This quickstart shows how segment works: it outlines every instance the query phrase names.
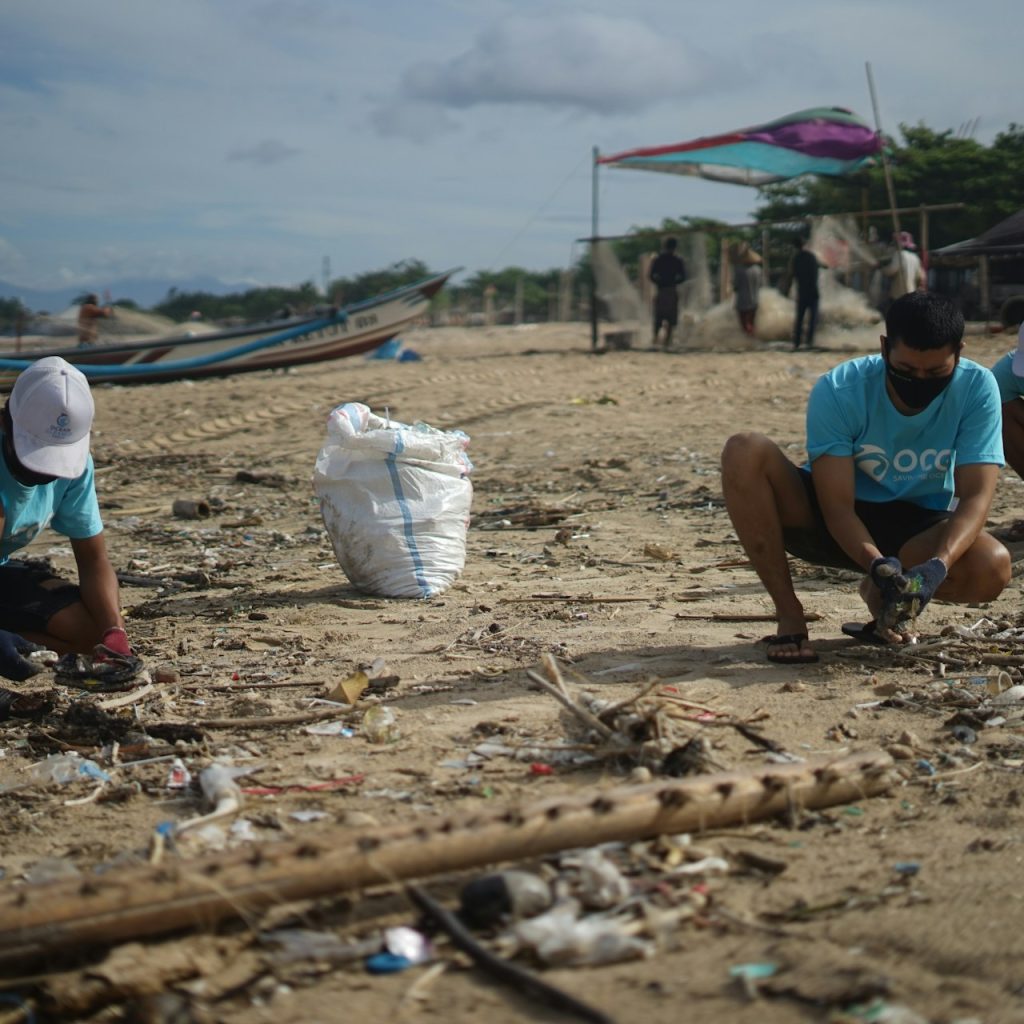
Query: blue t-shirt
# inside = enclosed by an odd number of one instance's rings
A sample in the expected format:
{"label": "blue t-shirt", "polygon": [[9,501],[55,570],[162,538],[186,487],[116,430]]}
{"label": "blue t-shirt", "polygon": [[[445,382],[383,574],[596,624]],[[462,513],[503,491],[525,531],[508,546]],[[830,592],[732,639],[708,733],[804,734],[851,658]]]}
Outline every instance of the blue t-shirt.
{"label": "blue t-shirt", "polygon": [[1001,401],[1005,403],[1019,397],[1024,396],[1024,378],[1015,374],[1012,368],[1012,364],[1016,349],[1002,358],[992,367],[991,371],[996,380],[999,390]]}
{"label": "blue t-shirt", "polygon": [[807,450],[811,463],[822,454],[855,458],[855,498],[878,503],[902,499],[930,509],[945,511],[955,507],[954,469],[959,465],[986,463],[1004,465],[1001,431],[1001,406],[998,388],[990,370],[962,357],[949,386],[921,412],[907,416],[898,411],[887,394],[885,363],[879,354],[844,362],[817,380],[811,392],[807,410]]}
{"label": "blue t-shirt", "polygon": [[91,455],[82,474],[74,480],[61,479],[39,486],[23,486],[11,474],[0,451],[0,498],[2,502],[3,528],[0,544],[0,564],[6,563],[16,551],[25,547],[48,526],[71,539],[85,539],[101,533],[103,529],[94,486],[94,467]]}

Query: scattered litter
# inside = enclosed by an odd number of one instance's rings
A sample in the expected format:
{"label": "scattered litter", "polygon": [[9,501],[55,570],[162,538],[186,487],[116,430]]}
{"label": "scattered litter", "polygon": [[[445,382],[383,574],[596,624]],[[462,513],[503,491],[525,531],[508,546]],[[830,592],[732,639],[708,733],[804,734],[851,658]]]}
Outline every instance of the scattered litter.
{"label": "scattered litter", "polygon": [[382,744],[395,742],[399,739],[401,734],[396,713],[393,709],[385,705],[378,705],[368,709],[364,714],[361,725],[361,732],[369,742]]}

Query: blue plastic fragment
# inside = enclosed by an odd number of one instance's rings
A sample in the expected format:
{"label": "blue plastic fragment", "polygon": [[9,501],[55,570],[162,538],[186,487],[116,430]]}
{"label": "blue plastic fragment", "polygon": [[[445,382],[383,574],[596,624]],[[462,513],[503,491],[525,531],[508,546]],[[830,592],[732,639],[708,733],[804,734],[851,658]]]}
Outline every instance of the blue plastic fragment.
{"label": "blue plastic fragment", "polygon": [[365,965],[368,972],[374,974],[383,974],[396,973],[404,970],[412,965],[412,961],[407,957],[386,952],[381,952],[368,958]]}
{"label": "blue plastic fragment", "polygon": [[732,966],[728,971],[731,977],[754,980],[768,978],[774,976],[778,969],[776,964],[769,962],[751,962]]}
{"label": "blue plastic fragment", "polygon": [[910,861],[904,862],[896,862],[893,866],[896,873],[906,876],[913,876],[919,873],[921,867],[920,862]]}
{"label": "blue plastic fragment", "polygon": [[926,759],[921,759],[917,761],[917,767],[928,775],[936,775],[936,770],[932,763]]}

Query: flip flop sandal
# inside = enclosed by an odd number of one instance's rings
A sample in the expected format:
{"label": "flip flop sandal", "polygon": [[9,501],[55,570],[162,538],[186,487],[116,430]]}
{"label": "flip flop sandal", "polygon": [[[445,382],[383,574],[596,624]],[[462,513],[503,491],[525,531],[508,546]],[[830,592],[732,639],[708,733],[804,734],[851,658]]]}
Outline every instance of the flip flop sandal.
{"label": "flip flop sandal", "polygon": [[80,654],[64,654],[54,667],[55,683],[96,693],[107,693],[131,690],[143,683],[140,675],[143,667],[141,659],[135,656],[115,656],[101,662]]}
{"label": "flip flop sandal", "polygon": [[864,644],[883,645],[889,644],[877,631],[876,621],[872,620],[864,624],[854,623],[846,623],[841,626],[842,633]]}
{"label": "flip flop sandal", "polygon": [[808,633],[797,633],[767,636],[761,639],[767,646],[767,660],[775,664],[805,664],[816,663],[820,660],[817,652],[799,653],[794,656],[783,656],[776,652],[773,656],[773,649],[789,645],[794,645],[798,647],[808,640]]}

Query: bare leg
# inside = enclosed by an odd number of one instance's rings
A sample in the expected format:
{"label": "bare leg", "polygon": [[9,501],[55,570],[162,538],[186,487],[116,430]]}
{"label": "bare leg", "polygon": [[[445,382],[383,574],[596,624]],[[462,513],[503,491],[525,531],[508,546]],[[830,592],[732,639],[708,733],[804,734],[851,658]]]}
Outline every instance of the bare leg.
{"label": "bare leg", "polygon": [[[779,634],[806,633],[804,610],[795,592],[783,542],[783,527],[810,527],[814,525],[814,516],[797,467],[790,462],[774,442],[760,433],[736,434],[727,441],[722,453],[722,483],[726,506],[739,540],[775,606]],[[782,659],[812,652],[807,641],[778,649],[777,656]]]}
{"label": "bare leg", "polygon": [[101,641],[101,630],[84,605],[80,602],[68,606],[55,614],[48,620],[46,633],[34,633],[26,632],[21,635],[28,639],[58,653],[75,653],[90,654],[95,646]]}

